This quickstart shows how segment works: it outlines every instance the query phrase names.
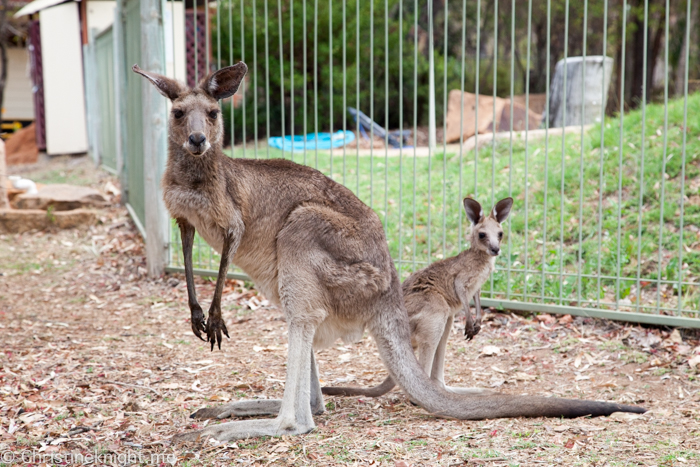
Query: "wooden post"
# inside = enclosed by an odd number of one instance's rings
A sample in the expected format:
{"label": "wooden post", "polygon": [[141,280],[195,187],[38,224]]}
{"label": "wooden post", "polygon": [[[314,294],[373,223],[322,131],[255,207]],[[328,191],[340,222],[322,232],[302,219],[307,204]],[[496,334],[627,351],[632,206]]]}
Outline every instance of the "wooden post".
{"label": "wooden post", "polygon": [[100,141],[101,137],[100,131],[101,127],[100,122],[101,115],[99,109],[99,105],[98,80],[107,78],[98,76],[96,53],[95,33],[95,29],[91,29],[88,34],[89,41],[83,44],[83,53],[84,73],[86,104],[88,143],[88,152],[97,167],[102,161]]}
{"label": "wooden post", "polygon": [[125,161],[126,133],[126,105],[124,97],[126,96],[126,73],[131,71],[129,66],[125,63],[124,48],[124,0],[117,0],[114,14],[113,31],[113,40],[114,52],[113,56],[114,78],[114,100],[115,104],[114,115],[115,119],[116,167],[117,172],[122,188],[122,196],[121,200],[122,204],[126,205],[128,192],[127,187],[128,185]]}
{"label": "wooden post", "polygon": [[[167,211],[164,205],[160,185],[166,159],[166,127],[167,119],[165,99],[148,80],[142,80],[143,129],[145,208],[146,252],[148,273],[150,277],[158,277],[164,273],[168,254],[169,222]],[[140,0],[141,32],[141,69],[165,75],[163,13],[161,0]],[[129,68],[134,64],[128,64]]]}

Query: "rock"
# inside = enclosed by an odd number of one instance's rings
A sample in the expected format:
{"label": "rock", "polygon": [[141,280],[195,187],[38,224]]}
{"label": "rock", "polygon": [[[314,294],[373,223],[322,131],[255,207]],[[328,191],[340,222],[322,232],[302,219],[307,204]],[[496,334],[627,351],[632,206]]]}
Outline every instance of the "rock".
{"label": "rock", "polygon": [[6,151],[7,165],[31,164],[37,162],[39,152],[36,143],[36,133],[35,124],[33,123],[15,132],[6,142]]}
{"label": "rock", "polygon": [[[613,59],[605,56],[585,56],[585,76],[583,76],[583,57],[570,57],[557,63],[551,86],[549,116],[549,128],[556,128],[564,126],[583,125],[599,122],[606,104],[607,95],[612,75]],[[564,89],[564,73],[566,63],[566,89]],[[564,107],[566,107],[566,119],[564,119]]]}
{"label": "rock", "polygon": [[512,107],[513,113],[511,129],[511,100],[507,99],[502,111],[496,131],[517,131],[534,130],[539,128],[542,122],[542,115],[534,112],[530,109],[526,109],[524,103],[517,102],[514,97]]}
{"label": "rock", "polygon": [[[511,106],[510,99],[496,98],[494,111],[494,101],[493,96],[479,95],[478,123],[476,120],[476,95],[468,92],[462,93],[458,90],[452,90],[449,94],[448,107],[446,117],[446,128],[445,139],[447,143],[458,142],[462,134],[465,140],[474,135],[477,129],[480,134],[511,130]],[[513,96],[513,131],[526,131],[526,122],[530,121],[527,128],[533,130],[540,127],[542,120],[542,113],[546,100],[544,95],[535,94],[530,96],[530,109],[525,108],[525,96]],[[464,100],[464,105],[462,108],[462,95]],[[462,123],[460,132],[460,122]]]}
{"label": "rock", "polygon": [[50,212],[35,209],[27,210],[6,209],[0,211],[0,233],[21,233],[33,230],[43,230],[53,226],[62,229],[74,228],[80,226],[93,225],[97,218],[95,212],[83,209],[77,209],[69,211],[64,211]]}
{"label": "rock", "polygon": [[[494,111],[494,101],[492,96],[479,95],[478,122],[476,120],[476,95],[471,93],[452,90],[449,94],[447,114],[446,115],[446,126],[445,141],[448,143],[458,142],[461,136],[466,139],[474,135],[477,128],[480,133],[490,133],[493,131]],[[495,117],[496,121],[500,120],[506,100],[497,97]],[[464,100],[462,105],[462,94]]]}
{"label": "rock", "polygon": [[[541,94],[537,93],[538,94],[529,94],[528,105],[529,103],[529,110],[537,114],[541,115],[545,112],[546,106],[546,94],[542,93]],[[513,101],[525,107],[526,101],[526,95],[517,95],[513,97]]]}
{"label": "rock", "polygon": [[52,206],[55,211],[63,211],[72,210],[85,207],[104,207],[107,203],[107,199],[97,190],[92,188],[62,184],[57,184],[53,185],[46,185],[40,188],[37,194],[30,195],[24,194],[17,196],[12,205],[17,209],[40,209],[45,210]]}
{"label": "rock", "polygon": [[53,224],[60,229],[68,229],[82,226],[93,225],[96,223],[97,217],[96,213],[93,211],[85,209],[75,209],[70,211],[60,211],[52,213],[55,219],[54,219]]}

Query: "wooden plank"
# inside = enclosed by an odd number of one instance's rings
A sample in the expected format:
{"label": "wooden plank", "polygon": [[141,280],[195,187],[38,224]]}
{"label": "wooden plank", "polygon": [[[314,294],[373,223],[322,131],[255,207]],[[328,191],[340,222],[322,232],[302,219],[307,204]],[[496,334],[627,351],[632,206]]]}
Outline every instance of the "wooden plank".
{"label": "wooden plank", "polygon": [[83,52],[83,66],[85,86],[86,118],[87,124],[88,148],[88,153],[92,158],[96,166],[100,165],[102,158],[101,142],[102,136],[100,130],[100,104],[97,90],[99,75],[98,77],[97,67],[95,37],[95,30],[89,31],[89,41],[82,46]]}
{"label": "wooden plank", "polygon": [[125,116],[123,130],[125,144],[124,149],[126,169],[125,186],[127,200],[144,226],[145,224],[144,144],[143,139],[144,132],[143,121],[142,91],[145,83],[142,77],[131,70],[132,65],[136,63],[142,64],[141,49],[141,15],[139,2],[135,0],[128,0],[123,5],[124,20],[123,25],[124,65],[121,69],[124,74],[125,83],[123,99]]}
{"label": "wooden plank", "polygon": [[115,92],[114,71],[113,66],[114,62],[113,51],[114,43],[112,30],[111,26],[95,38],[95,50],[97,81],[97,91],[99,118],[99,146],[101,165],[116,174],[117,170],[115,120],[114,108],[115,104],[114,97]]}
{"label": "wooden plank", "polygon": [[[163,97],[150,82],[142,79],[143,142],[146,248],[147,266],[149,277],[157,277],[164,274],[167,259],[169,234],[167,210],[164,206],[160,184],[165,165],[166,155],[166,126],[167,118],[166,103]],[[141,61],[140,65],[143,69],[165,75],[163,13],[161,0],[140,0],[141,28]]]}

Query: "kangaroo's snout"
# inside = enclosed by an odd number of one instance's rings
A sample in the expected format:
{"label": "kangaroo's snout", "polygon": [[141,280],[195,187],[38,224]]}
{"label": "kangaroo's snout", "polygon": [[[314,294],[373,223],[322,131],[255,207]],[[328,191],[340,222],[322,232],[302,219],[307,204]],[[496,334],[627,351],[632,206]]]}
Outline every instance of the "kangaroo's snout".
{"label": "kangaroo's snout", "polygon": [[197,132],[192,134],[189,136],[189,141],[191,145],[195,146],[199,146],[203,144],[206,140],[206,136],[202,133],[201,132]]}
{"label": "kangaroo's snout", "polygon": [[207,140],[206,135],[202,132],[197,131],[190,134],[186,144],[188,151],[195,155],[200,155],[204,153],[210,146]]}
{"label": "kangaroo's snout", "polygon": [[498,256],[500,251],[500,248],[498,247],[492,247],[494,246],[490,247],[490,252],[492,256]]}

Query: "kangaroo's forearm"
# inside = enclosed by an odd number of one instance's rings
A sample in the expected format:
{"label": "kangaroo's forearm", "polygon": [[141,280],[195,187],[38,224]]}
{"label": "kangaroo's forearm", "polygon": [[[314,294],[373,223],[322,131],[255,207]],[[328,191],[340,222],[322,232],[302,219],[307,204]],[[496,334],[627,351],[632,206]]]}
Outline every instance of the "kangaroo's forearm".
{"label": "kangaroo's forearm", "polygon": [[483,315],[480,300],[481,289],[479,287],[475,293],[473,300],[474,300],[475,310],[475,320],[476,324],[480,324]]}
{"label": "kangaroo's forearm", "polygon": [[176,220],[180,229],[182,246],[184,258],[185,272],[188,296],[188,302],[190,309],[198,305],[196,295],[196,291],[194,283],[193,272],[192,254],[195,231],[194,226],[184,219],[180,218]]}
{"label": "kangaroo's forearm", "polygon": [[227,277],[227,273],[231,258],[235,255],[235,251],[239,242],[235,237],[235,233],[229,232],[224,235],[224,239],[220,265],[214,295],[212,301],[212,306],[210,318],[212,314],[216,317],[221,317],[221,309],[220,304],[224,285]]}
{"label": "kangaroo's forearm", "polygon": [[228,267],[231,260],[234,256],[240,243],[241,233],[238,229],[230,229],[223,234],[223,244],[221,260],[214,294],[210,308],[206,326],[207,339],[211,344],[211,351],[216,343],[221,349],[222,334],[229,338],[227,329],[222,317],[221,306],[221,298],[227,275]]}
{"label": "kangaroo's forearm", "polygon": [[191,314],[191,327],[193,332],[199,339],[204,340],[201,332],[206,330],[204,315],[200,305],[198,304],[196,296],[196,289],[194,283],[192,258],[192,254],[195,229],[186,219],[178,218],[177,220],[181,233],[181,240],[183,249],[188,298],[188,303]]}
{"label": "kangaroo's forearm", "polygon": [[457,286],[455,289],[458,297],[461,303],[462,307],[465,312],[467,320],[467,324],[471,323],[472,317],[470,311],[470,301],[472,297],[467,296],[467,292],[465,288],[461,286]]}

